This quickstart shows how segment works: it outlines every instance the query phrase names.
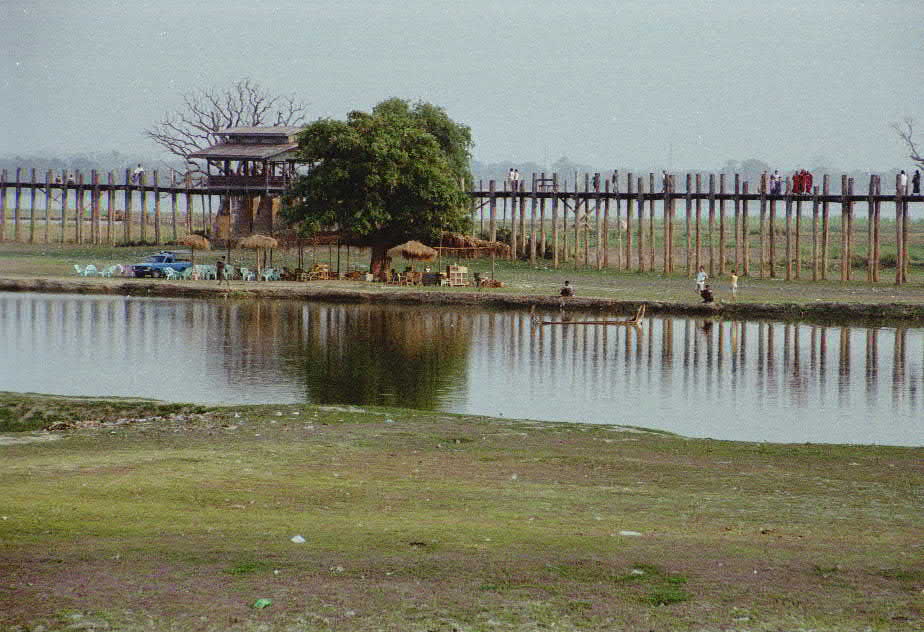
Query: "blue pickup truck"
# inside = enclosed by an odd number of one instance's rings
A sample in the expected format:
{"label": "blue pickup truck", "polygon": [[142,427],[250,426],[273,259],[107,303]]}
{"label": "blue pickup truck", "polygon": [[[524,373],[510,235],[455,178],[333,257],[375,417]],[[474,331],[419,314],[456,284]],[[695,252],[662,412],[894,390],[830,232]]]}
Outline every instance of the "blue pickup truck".
{"label": "blue pickup truck", "polygon": [[176,253],[168,251],[162,251],[146,257],[142,262],[132,266],[133,273],[136,278],[151,277],[161,277],[165,276],[165,268],[171,268],[177,272],[181,273],[192,265],[191,261],[180,260]]}

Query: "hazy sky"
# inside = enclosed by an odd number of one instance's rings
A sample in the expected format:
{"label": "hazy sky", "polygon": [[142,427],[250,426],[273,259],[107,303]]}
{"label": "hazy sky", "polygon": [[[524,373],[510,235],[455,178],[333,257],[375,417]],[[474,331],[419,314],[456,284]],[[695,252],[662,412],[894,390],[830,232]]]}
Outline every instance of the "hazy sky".
{"label": "hazy sky", "polygon": [[179,94],[197,87],[222,87],[247,75],[274,91],[294,93],[310,103],[310,117],[343,117],[350,109],[365,109],[390,96],[431,101],[473,129],[477,160],[553,161],[560,156],[597,166],[670,164],[674,168],[714,168],[731,159],[760,158],[784,168],[807,165],[819,157],[846,168],[882,168],[903,164],[905,152],[887,124],[910,114],[920,119],[924,141],[924,13],[916,2],[840,0],[765,1],[735,0],[611,1],[404,1],[223,0],[218,2],[116,0],[0,0],[1,153],[117,151],[155,153],[157,148],[143,137],[142,130],[179,103]]}

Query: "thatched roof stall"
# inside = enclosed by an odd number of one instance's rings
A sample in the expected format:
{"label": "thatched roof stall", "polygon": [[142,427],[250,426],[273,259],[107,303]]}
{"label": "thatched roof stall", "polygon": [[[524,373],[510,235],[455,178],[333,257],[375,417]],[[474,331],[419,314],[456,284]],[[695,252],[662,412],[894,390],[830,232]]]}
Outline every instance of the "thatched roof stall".
{"label": "thatched roof stall", "polygon": [[188,234],[178,241],[181,244],[187,246],[191,249],[191,261],[194,266],[195,264],[195,252],[197,249],[202,250],[210,250],[210,243],[208,239],[200,235],[194,234]]}
{"label": "thatched roof stall", "polygon": [[391,258],[395,258],[400,257],[407,260],[424,261],[431,261],[437,258],[438,252],[434,249],[421,243],[421,242],[412,240],[392,248],[387,251],[387,255]]}
{"label": "thatched roof stall", "polygon": [[257,279],[262,273],[263,267],[260,263],[260,255],[262,250],[278,248],[279,242],[274,238],[269,236],[258,234],[253,234],[243,239],[239,242],[239,246],[243,248],[252,249],[256,250],[256,257]]}

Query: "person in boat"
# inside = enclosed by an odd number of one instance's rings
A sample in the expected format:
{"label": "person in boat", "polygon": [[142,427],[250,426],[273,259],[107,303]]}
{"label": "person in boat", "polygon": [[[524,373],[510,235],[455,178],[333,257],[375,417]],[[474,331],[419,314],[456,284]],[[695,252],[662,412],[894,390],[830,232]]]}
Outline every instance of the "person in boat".
{"label": "person in boat", "polygon": [[567,297],[574,297],[574,286],[571,285],[569,280],[566,280],[560,291],[560,296],[564,298]]}

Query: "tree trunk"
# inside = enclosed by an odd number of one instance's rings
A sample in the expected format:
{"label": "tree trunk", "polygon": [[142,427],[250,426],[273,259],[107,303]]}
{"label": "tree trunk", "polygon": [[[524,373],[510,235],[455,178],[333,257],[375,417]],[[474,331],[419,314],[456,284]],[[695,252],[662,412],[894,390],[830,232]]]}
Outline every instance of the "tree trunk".
{"label": "tree trunk", "polygon": [[387,255],[387,246],[383,244],[376,244],[371,247],[371,253],[370,272],[377,277],[384,273],[387,273],[390,266],[391,260]]}

